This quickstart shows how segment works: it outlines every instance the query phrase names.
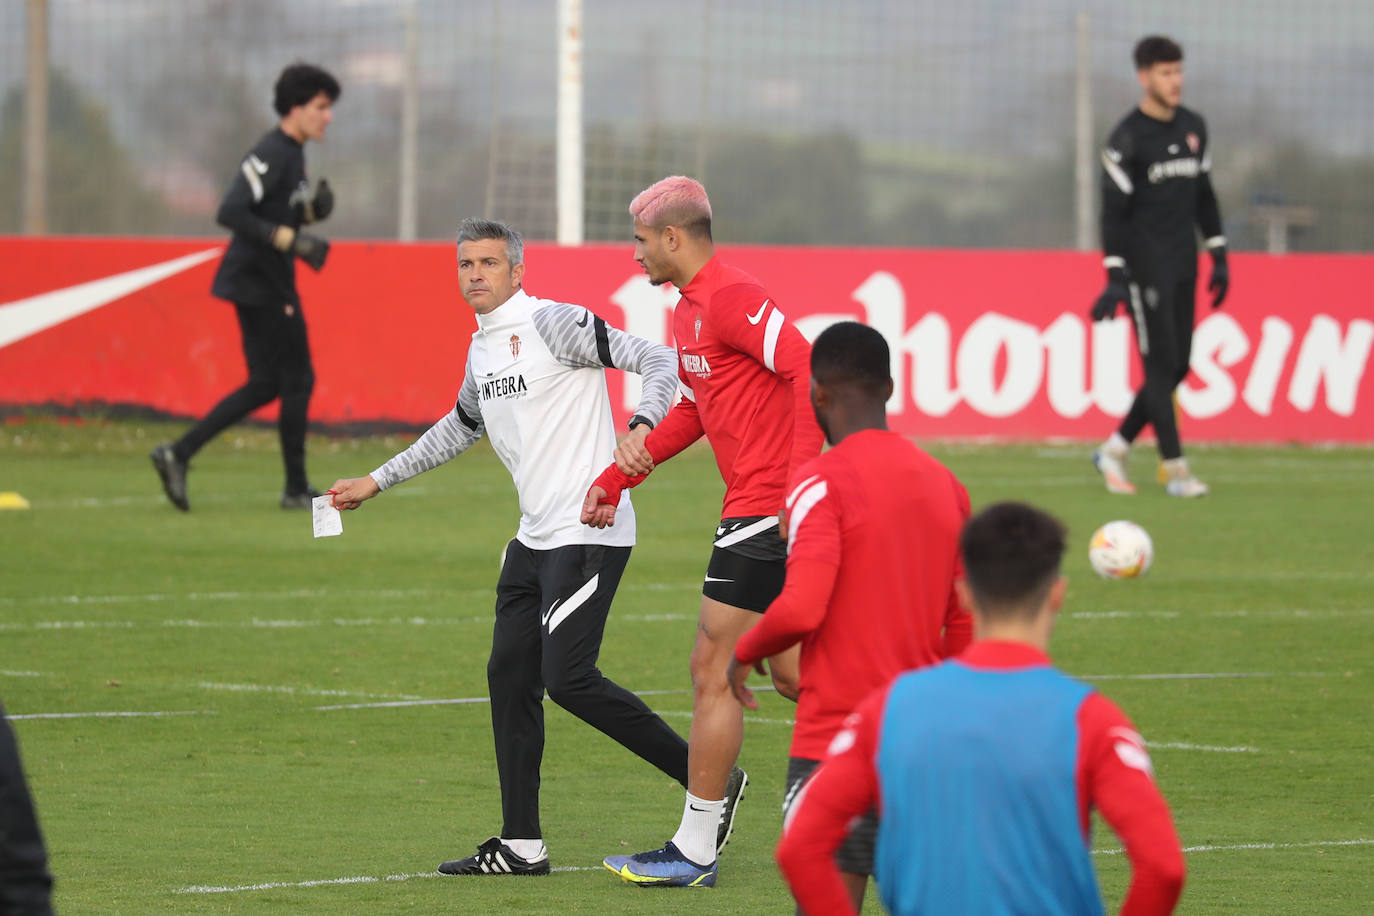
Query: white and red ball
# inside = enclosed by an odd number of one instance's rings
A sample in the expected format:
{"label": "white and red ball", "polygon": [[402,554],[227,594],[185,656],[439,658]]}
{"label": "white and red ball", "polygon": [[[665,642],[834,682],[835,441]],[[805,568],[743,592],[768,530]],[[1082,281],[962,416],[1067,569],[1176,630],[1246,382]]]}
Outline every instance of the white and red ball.
{"label": "white and red ball", "polygon": [[1153,544],[1147,532],[1138,524],[1125,520],[1117,520],[1106,523],[1095,531],[1090,541],[1088,553],[1091,566],[1099,576],[1109,579],[1128,579],[1140,577],[1148,571],[1153,561]]}

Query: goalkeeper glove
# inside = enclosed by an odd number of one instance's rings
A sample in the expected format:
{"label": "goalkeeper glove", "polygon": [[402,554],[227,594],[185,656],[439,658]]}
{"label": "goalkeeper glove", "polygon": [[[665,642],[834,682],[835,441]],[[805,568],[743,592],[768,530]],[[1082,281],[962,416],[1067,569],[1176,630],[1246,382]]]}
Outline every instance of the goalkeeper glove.
{"label": "goalkeeper glove", "polygon": [[319,182],[313,199],[306,203],[304,212],[305,222],[310,223],[318,222],[328,218],[334,207],[334,195],[326,179],[322,178]]}
{"label": "goalkeeper glove", "polygon": [[1098,298],[1092,307],[1090,313],[1092,320],[1097,321],[1107,320],[1114,317],[1117,311],[1118,304],[1127,300],[1129,296],[1129,292],[1125,270],[1121,267],[1111,267],[1108,271],[1108,283],[1102,294]]}
{"label": "goalkeeper glove", "polygon": [[326,239],[303,231],[297,231],[291,247],[291,252],[302,260],[315,271],[319,271],[323,267],[329,251],[330,244]]}
{"label": "goalkeeper glove", "polygon": [[271,244],[279,251],[291,253],[305,261],[311,268],[317,271],[324,265],[329,249],[329,242],[321,237],[283,225],[276,227],[271,236]]}
{"label": "goalkeeper glove", "polygon": [[1212,295],[1212,306],[1215,310],[1220,307],[1226,298],[1229,288],[1229,270],[1227,262],[1226,250],[1223,245],[1210,249],[1213,260],[1213,266],[1208,288]]}

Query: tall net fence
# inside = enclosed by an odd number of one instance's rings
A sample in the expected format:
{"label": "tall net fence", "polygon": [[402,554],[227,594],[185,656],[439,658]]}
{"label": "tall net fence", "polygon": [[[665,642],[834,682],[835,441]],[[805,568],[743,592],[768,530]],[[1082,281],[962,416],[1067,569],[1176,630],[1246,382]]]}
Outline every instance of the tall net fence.
{"label": "tall net fence", "polygon": [[[1170,33],[1185,48],[1185,103],[1207,117],[1226,230],[1236,248],[1261,250],[1374,251],[1374,19],[1365,0],[1159,0],[1145,5],[1103,0],[995,0],[961,5],[889,0],[582,0],[584,235],[590,241],[628,238],[627,203],[640,188],[668,173],[696,174],[711,191],[719,240],[740,243],[1070,248],[1084,241],[1076,163],[1079,88],[1091,88],[1090,136],[1094,147],[1138,99],[1130,49],[1144,33]],[[215,207],[245,150],[274,122],[270,89],[283,64],[304,59],[333,70],[345,88],[327,139],[306,149],[312,176],[328,176],[340,200],[329,230],[337,237],[396,238],[408,205],[419,238],[448,238],[462,217],[479,213],[513,221],[532,238],[554,238],[556,219],[557,16],[554,0],[47,0],[46,231],[56,233],[212,234]],[[30,72],[29,14],[36,0],[0,0],[0,232],[24,231],[25,86]],[[414,100],[413,184],[407,186],[403,155],[407,90]]]}

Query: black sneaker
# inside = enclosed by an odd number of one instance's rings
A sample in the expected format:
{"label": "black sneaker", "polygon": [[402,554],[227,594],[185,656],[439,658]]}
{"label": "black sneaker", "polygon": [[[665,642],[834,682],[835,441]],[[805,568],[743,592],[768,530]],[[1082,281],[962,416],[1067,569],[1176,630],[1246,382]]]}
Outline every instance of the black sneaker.
{"label": "black sneaker", "polygon": [[480,844],[477,854],[463,859],[444,862],[438,866],[438,872],[447,875],[549,875],[550,869],[547,853],[541,858],[533,861],[524,859],[517,855],[496,836]]}
{"label": "black sneaker", "polygon": [[731,771],[727,785],[724,800],[724,807],[718,827],[717,844],[717,853],[724,849],[733,834],[733,826],[738,804],[743,797],[749,780],[746,772],[736,765]]}
{"label": "black sneaker", "polygon": [[280,504],[283,509],[310,509],[312,505],[312,500],[322,494],[313,488],[308,488],[304,491],[295,493],[287,491],[283,491]]}
{"label": "black sneaker", "polygon": [[188,467],[187,463],[179,459],[170,443],[164,443],[154,448],[149,456],[161,479],[164,491],[169,500],[181,511],[189,511],[186,476]]}

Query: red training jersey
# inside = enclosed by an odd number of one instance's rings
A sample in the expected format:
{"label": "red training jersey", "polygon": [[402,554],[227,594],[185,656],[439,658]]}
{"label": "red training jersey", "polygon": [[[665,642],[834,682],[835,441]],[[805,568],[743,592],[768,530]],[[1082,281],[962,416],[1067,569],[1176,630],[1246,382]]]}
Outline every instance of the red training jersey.
{"label": "red training jersey", "polygon": [[[1081,702],[1076,717],[1078,737],[1074,775],[1081,835],[1085,846],[1089,842],[1090,813],[1095,807],[1122,841],[1132,866],[1132,878],[1119,916],[1165,916],[1173,911],[1183,887],[1185,868],[1182,850],[1166,802],[1153,779],[1148,752],[1127,716],[1111,701],[1093,691]],[[881,820],[883,808],[877,764],[885,712],[892,684],[876,691],[860,704],[836,736],[830,752],[793,805],[776,852],[777,861],[801,909],[811,913],[855,914],[832,855],[845,837],[851,819],[876,806]],[[1048,655],[1025,643],[982,641],[972,644],[955,662],[976,670],[1012,672],[1051,665]],[[951,811],[946,815],[977,823],[996,822],[995,812]],[[929,710],[932,716],[959,716],[959,697],[951,697],[947,708]],[[900,836],[883,841],[901,843]]]}
{"label": "red training jersey", "polygon": [[[726,488],[721,517],[770,516],[781,509],[789,476],[821,451],[822,437],[810,403],[810,345],[755,278],[712,257],[682,290],[673,321],[682,396],[644,443],[658,465],[706,434]],[[596,481],[618,500],[618,488],[636,485],[645,478],[627,478],[612,467]]]}
{"label": "red training jersey", "polygon": [[742,666],[775,655],[800,640],[800,692],[791,748],[792,756],[820,760],[844,719],[864,697],[905,670],[925,666],[962,650],[972,638],[971,618],[955,596],[954,581],[963,574],[957,540],[971,509],[967,491],[949,469],[911,442],[888,430],[864,430],[850,435],[801,469],[787,498],[788,554],[785,588],[760,619],[738,642],[734,654]]}

